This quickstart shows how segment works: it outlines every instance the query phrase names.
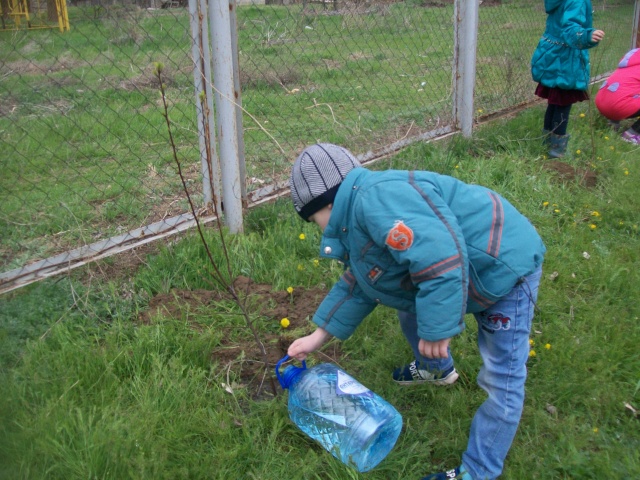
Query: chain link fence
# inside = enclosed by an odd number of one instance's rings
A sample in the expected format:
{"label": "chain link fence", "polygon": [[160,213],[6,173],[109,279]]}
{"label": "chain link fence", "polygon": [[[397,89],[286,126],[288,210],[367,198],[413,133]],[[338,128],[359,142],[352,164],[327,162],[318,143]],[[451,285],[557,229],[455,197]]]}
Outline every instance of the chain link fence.
{"label": "chain link fence", "polygon": [[[0,273],[0,292],[188,227],[193,224],[168,139],[155,64],[162,63],[173,137],[191,195],[203,207],[200,157],[189,12],[184,1],[147,0],[122,2],[93,0],[67,2],[70,30],[0,31]],[[292,160],[303,147],[319,140],[343,145],[367,160],[415,139],[428,139],[453,130],[454,0],[312,0],[280,1],[276,4],[241,3],[236,7],[247,190],[254,202],[285,180]],[[542,0],[484,0],[480,2],[474,107],[478,120],[535,100],[528,62],[546,23]],[[634,26],[634,0],[594,0],[594,26],[606,31],[606,42],[591,51],[592,76],[597,77],[611,71],[631,45]]]}

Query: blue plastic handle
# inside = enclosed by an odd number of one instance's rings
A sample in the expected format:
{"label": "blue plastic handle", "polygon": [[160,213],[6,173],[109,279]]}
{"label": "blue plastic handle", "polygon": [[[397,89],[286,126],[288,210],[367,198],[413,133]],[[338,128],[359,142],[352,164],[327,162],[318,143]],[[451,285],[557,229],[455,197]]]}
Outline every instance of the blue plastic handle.
{"label": "blue plastic handle", "polygon": [[[280,373],[280,366],[285,362],[291,358],[286,354],[282,359],[277,362],[275,369],[276,376],[280,384],[283,389],[287,389],[290,383],[287,378],[283,377]],[[298,367],[293,367],[297,370],[304,370],[307,368],[305,359],[302,362],[302,368]]]}

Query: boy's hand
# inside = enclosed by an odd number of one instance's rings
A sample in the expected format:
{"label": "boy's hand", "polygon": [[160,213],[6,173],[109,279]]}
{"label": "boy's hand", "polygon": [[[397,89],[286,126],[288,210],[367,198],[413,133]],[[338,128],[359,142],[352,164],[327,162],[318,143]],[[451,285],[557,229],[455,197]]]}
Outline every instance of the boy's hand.
{"label": "boy's hand", "polygon": [[605,35],[604,31],[600,30],[597,30],[593,31],[591,39],[592,43],[597,43],[601,41],[604,37]]}
{"label": "boy's hand", "polygon": [[422,339],[420,339],[419,344],[419,350],[422,355],[428,358],[446,358],[449,356],[448,349],[450,341],[450,338],[449,338],[434,342],[430,342]]}
{"label": "boy's hand", "polygon": [[307,355],[321,347],[330,336],[330,334],[325,330],[321,328],[317,328],[313,333],[307,336],[296,339],[289,347],[287,353],[289,356],[301,361],[306,359]]}

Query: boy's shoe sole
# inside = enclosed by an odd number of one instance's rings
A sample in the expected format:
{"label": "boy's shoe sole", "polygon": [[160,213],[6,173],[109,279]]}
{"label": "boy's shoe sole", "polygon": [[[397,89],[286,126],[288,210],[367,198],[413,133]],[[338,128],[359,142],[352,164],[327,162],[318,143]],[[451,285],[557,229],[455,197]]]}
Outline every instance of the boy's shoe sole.
{"label": "boy's shoe sole", "polygon": [[445,372],[441,375],[437,375],[426,370],[419,370],[416,366],[416,361],[397,369],[393,373],[393,380],[398,384],[404,386],[427,384],[438,386],[442,386],[451,385],[457,381],[459,375],[453,366],[450,371]]}

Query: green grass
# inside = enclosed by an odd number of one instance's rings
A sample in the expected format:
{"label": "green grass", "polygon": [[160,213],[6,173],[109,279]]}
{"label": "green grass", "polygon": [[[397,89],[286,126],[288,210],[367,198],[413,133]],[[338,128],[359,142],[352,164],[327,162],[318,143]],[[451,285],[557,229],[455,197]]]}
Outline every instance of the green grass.
{"label": "green grass", "polygon": [[[0,263],[4,271],[186,211],[168,145],[153,69],[154,62],[163,62],[174,136],[196,196],[200,200],[199,153],[194,100],[188,15],[185,9],[143,10],[115,6],[107,8],[69,7],[71,30],[61,35],[57,30],[1,32],[2,60],[0,67],[0,131],[4,146],[0,160],[0,192]],[[403,138],[447,124],[451,121],[451,68],[453,60],[453,7],[428,8],[418,1],[362,6],[347,4],[338,14],[328,13],[318,5],[248,6],[238,7],[239,60],[243,99],[246,160],[248,177],[269,183],[285,178],[292,158],[306,145],[319,139],[345,145],[358,154],[375,150]],[[545,16],[540,5],[532,9],[530,1],[513,0],[499,6],[481,7],[475,108],[480,116],[534,98],[529,71],[529,59],[544,27]],[[616,3],[595,1],[595,24],[607,32],[606,42],[592,51],[592,74],[599,74],[611,70],[628,48],[633,6],[629,0]]]}
{"label": "green grass", "polygon": [[[247,334],[232,305],[224,301],[177,318],[155,317],[149,325],[135,321],[153,295],[179,289],[211,288],[203,279],[204,249],[193,234],[147,258],[145,264],[125,277],[99,281],[88,271],[32,285],[0,298],[0,383],[0,478],[111,478],[408,479],[457,465],[464,450],[472,415],[485,396],[474,382],[480,363],[472,317],[465,332],[453,340],[453,350],[461,379],[453,388],[399,388],[390,381],[390,370],[411,358],[393,311],[380,306],[343,345],[342,367],[397,407],[404,417],[404,430],[395,448],[379,467],[364,476],[350,470],[305,437],[287,418],[286,396],[260,401],[251,398],[247,389],[236,384],[232,395],[222,387],[228,380],[225,366],[211,360],[212,349],[232,346]],[[640,280],[639,149],[621,141],[585,103],[572,111],[569,165],[595,170],[599,178],[596,188],[585,188],[575,181],[560,182],[547,168],[539,137],[544,109],[540,106],[480,128],[472,141],[458,138],[410,147],[370,168],[424,168],[455,176],[465,181],[486,185],[502,193],[534,223],[548,247],[532,338],[536,355],[530,358],[525,411],[502,478],[509,479],[588,479],[640,477],[638,421],[624,404],[640,409],[640,360],[637,354]],[[246,235],[228,238],[233,275],[245,275],[281,290],[290,285],[309,287],[332,284],[340,274],[340,265],[323,260],[315,267],[320,232],[297,218],[287,198],[248,212]],[[218,245],[217,232],[206,230],[212,246]]]}

